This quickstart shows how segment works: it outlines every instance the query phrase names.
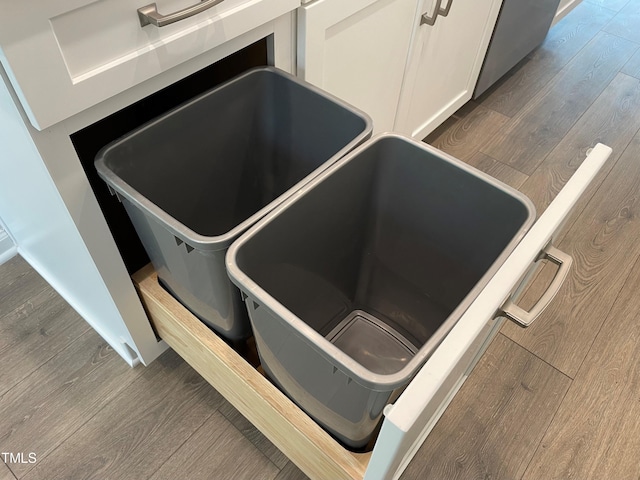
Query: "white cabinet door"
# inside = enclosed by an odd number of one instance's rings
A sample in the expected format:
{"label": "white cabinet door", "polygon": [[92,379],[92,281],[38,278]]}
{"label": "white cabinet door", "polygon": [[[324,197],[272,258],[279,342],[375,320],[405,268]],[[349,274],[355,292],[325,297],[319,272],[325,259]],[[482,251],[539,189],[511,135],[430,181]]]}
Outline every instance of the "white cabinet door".
{"label": "white cabinet door", "polygon": [[[421,2],[422,8],[414,22],[414,34],[394,130],[421,140],[471,98],[499,11],[503,0],[425,0]],[[422,20],[435,17],[435,23]]]}
{"label": "white cabinet door", "polygon": [[196,6],[212,6],[204,10],[167,26],[141,25],[137,9],[152,4],[152,0],[0,0],[0,60],[32,124],[41,130],[216,47],[295,9],[300,5],[300,0],[231,0],[199,2],[195,0],[157,0],[157,12],[166,15]]}
{"label": "white cabinet door", "polygon": [[413,0],[318,0],[300,8],[298,15],[298,75],[303,79],[325,90],[362,110],[372,117],[375,132],[387,131],[393,128],[412,31],[418,1]]}
{"label": "white cabinet door", "polygon": [[[468,375],[478,359],[499,327],[503,317],[495,318],[509,296],[527,274],[541,251],[552,241],[573,208],[611,153],[611,148],[598,144],[526,235],[411,382],[396,402],[385,409],[385,417],[365,475],[366,480],[397,478],[409,462]],[[553,296],[543,295],[539,302],[549,301]],[[559,268],[557,276],[561,276]]]}

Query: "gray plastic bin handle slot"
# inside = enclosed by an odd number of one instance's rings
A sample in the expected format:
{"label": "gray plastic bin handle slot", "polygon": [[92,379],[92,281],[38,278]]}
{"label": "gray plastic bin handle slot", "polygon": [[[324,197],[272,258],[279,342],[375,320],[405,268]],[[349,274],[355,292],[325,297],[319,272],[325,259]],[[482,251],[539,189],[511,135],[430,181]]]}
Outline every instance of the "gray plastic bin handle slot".
{"label": "gray plastic bin handle slot", "polygon": [[544,260],[548,260],[557,265],[558,269],[554,278],[545,292],[531,310],[527,311],[515,304],[511,297],[507,299],[500,309],[503,314],[508,318],[523,327],[527,327],[533,323],[542,313],[547,307],[556,295],[564,282],[569,272],[573,260],[571,256],[559,250],[549,243],[543,250],[536,261]]}
{"label": "gray plastic bin handle slot", "polygon": [[195,248],[191,246],[179,238],[174,236],[174,239],[177,247],[178,246],[179,247],[184,244],[187,253],[191,253]]}

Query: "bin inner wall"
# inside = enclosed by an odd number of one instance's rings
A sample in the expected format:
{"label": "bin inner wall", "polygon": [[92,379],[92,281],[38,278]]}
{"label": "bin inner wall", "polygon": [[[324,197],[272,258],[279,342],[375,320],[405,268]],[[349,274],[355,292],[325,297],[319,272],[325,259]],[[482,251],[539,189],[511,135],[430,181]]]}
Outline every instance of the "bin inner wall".
{"label": "bin inner wall", "polygon": [[200,235],[213,236],[224,234],[257,212],[319,167],[348,144],[366,128],[364,120],[353,113],[313,92],[270,71],[256,72],[226,86],[224,95],[207,94],[180,107],[161,119],[147,125],[123,142],[115,144],[105,156],[105,162],[115,174],[177,221]]}
{"label": "bin inner wall", "polygon": [[382,320],[420,348],[456,309],[491,266],[530,216],[526,205],[495,185],[433,154],[429,154],[393,136],[377,142],[343,165],[256,232],[238,252],[238,266],[275,299],[324,337],[353,310],[360,309]]}

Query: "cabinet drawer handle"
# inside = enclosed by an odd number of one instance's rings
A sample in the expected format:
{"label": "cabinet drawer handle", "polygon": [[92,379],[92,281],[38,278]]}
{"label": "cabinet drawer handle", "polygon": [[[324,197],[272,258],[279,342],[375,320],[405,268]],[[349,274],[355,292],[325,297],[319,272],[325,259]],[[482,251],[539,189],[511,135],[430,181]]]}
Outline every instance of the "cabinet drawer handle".
{"label": "cabinet drawer handle", "polygon": [[[427,24],[425,25],[433,26],[437,19],[438,15],[444,17],[448,16],[449,13],[454,0],[437,0],[435,6],[433,16],[430,16],[426,13],[422,15],[420,25]],[[442,1],[447,1],[446,7],[442,8]]]}
{"label": "cabinet drawer handle", "polygon": [[448,0],[447,6],[444,8],[439,8],[438,10],[438,14],[443,17],[447,17],[449,13],[454,0]]}
{"label": "cabinet drawer handle", "polygon": [[155,25],[157,27],[162,27],[184,19],[193,16],[221,3],[224,0],[202,0],[200,3],[166,15],[158,14],[156,3],[153,3],[140,8],[137,11],[141,27],[151,24]]}
{"label": "cabinet drawer handle", "polygon": [[518,306],[513,302],[511,297],[507,299],[500,309],[505,316],[523,327],[527,327],[533,323],[547,307],[559,291],[569,272],[573,260],[571,256],[559,250],[549,243],[543,250],[536,261],[543,260],[548,260],[557,265],[558,269],[554,278],[545,292],[540,298],[534,307],[528,312]]}
{"label": "cabinet drawer handle", "polygon": [[[420,25],[424,25],[425,24],[432,27],[435,23],[439,14],[440,14],[441,8],[442,0],[436,0],[434,11],[432,16],[429,16],[428,12],[423,14],[421,18]],[[447,12],[448,14],[448,9],[452,0],[449,0],[449,5],[447,8]]]}

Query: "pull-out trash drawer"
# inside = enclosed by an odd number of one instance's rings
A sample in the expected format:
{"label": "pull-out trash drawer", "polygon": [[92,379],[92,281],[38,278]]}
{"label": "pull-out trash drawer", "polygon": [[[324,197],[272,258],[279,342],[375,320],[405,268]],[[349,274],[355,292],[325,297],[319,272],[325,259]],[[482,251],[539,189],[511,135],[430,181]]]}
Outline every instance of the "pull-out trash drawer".
{"label": "pull-out trash drawer", "polygon": [[382,416],[383,407],[397,396],[454,325],[525,234],[535,219],[534,206],[523,194],[425,144],[394,134],[384,134],[371,140],[316,177],[306,187],[244,235],[230,248],[227,259],[230,276],[244,293],[262,365],[270,378],[310,415],[344,443],[357,449],[366,445]]}

